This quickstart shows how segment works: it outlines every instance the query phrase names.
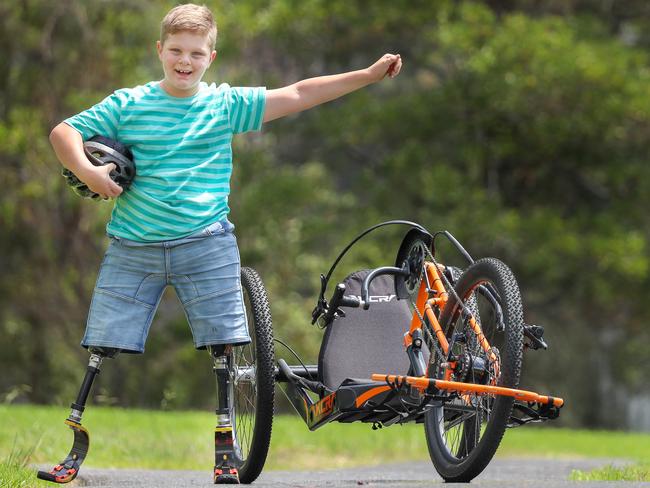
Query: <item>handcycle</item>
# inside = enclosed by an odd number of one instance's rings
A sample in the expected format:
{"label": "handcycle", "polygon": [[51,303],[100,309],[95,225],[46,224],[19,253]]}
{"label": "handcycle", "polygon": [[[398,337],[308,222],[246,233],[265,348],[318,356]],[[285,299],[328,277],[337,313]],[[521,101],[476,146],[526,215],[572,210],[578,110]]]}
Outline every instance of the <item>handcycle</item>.
{"label": "handcycle", "polygon": [[[209,348],[217,379],[217,425],[215,429],[215,483],[252,483],[262,471],[270,444],[273,419],[275,383],[279,384],[287,398],[311,431],[333,422],[364,422],[376,429],[409,422],[423,423],[427,445],[435,469],[445,481],[467,482],[479,475],[492,459],[507,428],[557,418],[564,403],[561,398],[518,389],[524,349],[547,349],[543,327],[524,323],[521,295],[514,275],[504,263],[491,257],[475,260],[447,230],[431,233],[415,222],[396,220],[373,225],[357,236],[340,253],[326,275],[321,275],[321,289],[310,321],[325,330],[317,365],[306,365],[296,356],[301,364],[289,366],[283,359],[275,360],[274,336],[268,296],[258,272],[245,266],[240,273],[251,344],[230,348]],[[409,228],[398,249],[394,265],[353,272],[335,286],[329,301],[325,298],[332,275],[340,261],[358,241],[379,228],[398,224]],[[74,431],[74,443],[67,457],[49,471],[38,471],[38,478],[65,484],[75,479],[89,449],[89,435],[80,420],[93,381],[104,358],[111,357],[119,351],[93,351],[79,394],[65,423]],[[442,264],[436,260],[436,239],[445,237],[469,264],[465,269]]]}
{"label": "handcycle", "polygon": [[[521,294],[512,271],[502,262],[493,258],[474,259],[448,231],[431,233],[419,224],[407,221],[387,221],[371,227],[356,237],[339,255],[326,275],[321,275],[321,288],[311,321],[325,330],[317,365],[289,365],[281,358],[275,363],[270,311],[263,283],[253,270],[244,271],[252,277],[243,281],[253,343],[233,352],[231,419],[240,480],[246,484],[255,480],[262,470],[270,442],[273,414],[273,388],[275,381],[311,431],[331,422],[366,422],[374,429],[410,422],[423,423],[430,457],[437,472],[448,482],[468,482],[482,472],[495,453],[507,428],[558,418],[564,399],[519,389],[524,349],[547,349],[543,327],[524,323]],[[333,271],[350,248],[369,233],[390,225],[403,225],[409,228],[399,248],[393,265],[355,272],[336,285],[329,301],[325,297]],[[444,265],[436,260],[436,240],[445,237],[468,263],[465,269]]]}

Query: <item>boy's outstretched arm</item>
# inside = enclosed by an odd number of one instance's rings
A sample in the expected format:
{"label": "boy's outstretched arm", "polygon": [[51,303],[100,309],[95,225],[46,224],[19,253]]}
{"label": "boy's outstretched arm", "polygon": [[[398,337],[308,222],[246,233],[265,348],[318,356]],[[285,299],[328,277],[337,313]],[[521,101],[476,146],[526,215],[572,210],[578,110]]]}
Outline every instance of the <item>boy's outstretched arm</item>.
{"label": "boy's outstretched arm", "polygon": [[400,54],[385,54],[377,62],[365,69],[333,75],[306,79],[282,88],[267,90],[264,123],[287,115],[305,110],[315,106],[335,99],[373,83],[380,81],[387,75],[392,78],[399,74],[402,64]]}

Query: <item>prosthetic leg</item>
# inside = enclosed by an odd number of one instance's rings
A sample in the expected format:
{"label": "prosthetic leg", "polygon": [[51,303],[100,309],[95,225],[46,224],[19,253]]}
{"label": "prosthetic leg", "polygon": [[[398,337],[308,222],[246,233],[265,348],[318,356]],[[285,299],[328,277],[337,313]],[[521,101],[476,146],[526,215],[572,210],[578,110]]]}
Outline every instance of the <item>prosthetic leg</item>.
{"label": "prosthetic leg", "polygon": [[74,435],[73,445],[67,457],[48,472],[38,471],[37,475],[39,479],[57,483],[68,483],[75,479],[86,456],[89,448],[89,433],[81,424],[82,414],[95,377],[99,374],[101,364],[104,358],[113,358],[119,353],[120,349],[108,348],[94,348],[90,347],[91,355],[84,378],[75,402],[71,404],[71,412],[65,422],[73,431]]}
{"label": "prosthetic leg", "polygon": [[215,345],[208,348],[213,360],[213,370],[216,376],[218,407],[216,411],[217,423],[215,430],[215,451],[214,484],[239,484],[239,475],[238,470],[242,464],[241,457],[238,453],[231,418],[230,405],[233,379],[231,375],[232,353],[232,345]]}

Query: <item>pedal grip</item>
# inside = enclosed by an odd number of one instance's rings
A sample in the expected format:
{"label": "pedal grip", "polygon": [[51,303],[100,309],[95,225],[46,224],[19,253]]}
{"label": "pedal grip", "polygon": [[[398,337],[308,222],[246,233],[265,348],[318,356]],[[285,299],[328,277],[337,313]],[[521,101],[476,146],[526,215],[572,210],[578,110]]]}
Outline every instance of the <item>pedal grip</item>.
{"label": "pedal grip", "polygon": [[544,331],[544,327],[535,325],[524,324],[524,335],[532,342],[528,346],[535,350],[542,348],[544,350],[548,349],[548,345],[543,338]]}
{"label": "pedal grip", "polygon": [[530,326],[532,334],[537,338],[540,339],[543,337],[545,331],[543,326],[532,325]]}
{"label": "pedal grip", "polygon": [[40,469],[37,473],[37,478],[43,480],[51,482],[56,482],[56,477],[50,473],[48,472],[40,471]]}

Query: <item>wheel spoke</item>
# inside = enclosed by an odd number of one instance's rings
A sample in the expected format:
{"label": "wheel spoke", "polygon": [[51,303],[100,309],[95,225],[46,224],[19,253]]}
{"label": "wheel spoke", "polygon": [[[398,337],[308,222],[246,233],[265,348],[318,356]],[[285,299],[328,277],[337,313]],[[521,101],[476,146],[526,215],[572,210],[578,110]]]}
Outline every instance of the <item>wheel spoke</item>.
{"label": "wheel spoke", "polygon": [[[252,444],[252,439],[255,426],[256,396],[257,398],[256,381],[243,380],[239,377],[235,377],[234,412],[233,416],[235,420],[237,441],[241,451],[241,455],[244,461],[248,458]],[[250,373],[257,374],[255,350],[255,332],[253,322],[254,316],[248,292],[244,289],[244,300],[249,331],[253,342],[247,345],[235,348],[234,358],[237,368],[245,369]]]}

